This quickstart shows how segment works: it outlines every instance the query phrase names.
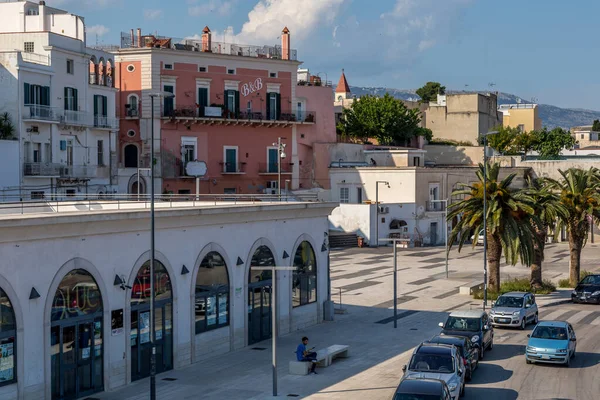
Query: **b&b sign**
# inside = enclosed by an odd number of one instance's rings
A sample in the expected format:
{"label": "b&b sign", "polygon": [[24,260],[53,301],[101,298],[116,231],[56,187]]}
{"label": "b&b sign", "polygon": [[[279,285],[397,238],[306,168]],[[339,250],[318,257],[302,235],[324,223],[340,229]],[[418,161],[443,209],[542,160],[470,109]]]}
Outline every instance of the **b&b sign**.
{"label": "b&b sign", "polygon": [[262,78],[255,78],[257,79],[253,82],[249,82],[242,85],[240,93],[245,97],[253,93],[262,89],[263,87]]}

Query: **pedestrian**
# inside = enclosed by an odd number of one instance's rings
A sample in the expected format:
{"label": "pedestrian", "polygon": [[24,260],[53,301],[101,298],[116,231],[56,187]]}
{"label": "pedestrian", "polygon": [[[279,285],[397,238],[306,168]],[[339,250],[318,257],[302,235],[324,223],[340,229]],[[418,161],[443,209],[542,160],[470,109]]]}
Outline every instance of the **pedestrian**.
{"label": "pedestrian", "polygon": [[315,347],[308,349],[307,347],[308,343],[308,339],[306,336],[302,338],[302,343],[298,345],[296,352],[297,358],[298,361],[307,362],[311,362],[311,368],[310,373],[317,374],[315,370],[317,363],[316,359],[317,357],[317,353],[313,351]]}

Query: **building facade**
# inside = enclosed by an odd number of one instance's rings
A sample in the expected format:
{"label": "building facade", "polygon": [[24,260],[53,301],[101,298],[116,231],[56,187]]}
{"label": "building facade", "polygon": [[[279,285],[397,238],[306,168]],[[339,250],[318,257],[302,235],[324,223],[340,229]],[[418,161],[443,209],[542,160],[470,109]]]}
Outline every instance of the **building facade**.
{"label": "building facade", "polygon": [[0,111],[7,112],[16,128],[15,138],[19,144],[17,165],[6,165],[7,169],[19,170],[19,185],[0,187],[4,200],[34,199],[88,194],[106,194],[116,192],[116,167],[114,159],[118,121],[115,117],[115,103],[116,91],[112,77],[114,65],[111,54],[86,47],[84,18],[39,3],[25,2],[0,3]]}
{"label": "building facade", "polygon": [[[600,145],[600,132],[594,131],[592,125],[587,126],[583,126],[573,127],[570,130],[571,135],[576,141],[576,148],[581,149],[597,147]],[[565,152],[562,153],[565,154]]]}
{"label": "building facade", "polygon": [[[119,141],[119,185],[122,192],[146,191],[150,151],[151,125],[154,120],[155,155],[158,177],[156,184],[163,192],[178,194],[196,193],[195,177],[187,175],[186,166],[190,161],[205,161],[208,173],[200,179],[200,193],[259,193],[277,193],[279,164],[281,168],[281,187],[292,189],[313,186],[306,168],[312,164],[310,151],[304,148],[313,140],[320,140],[321,131],[331,129],[326,109],[311,112],[322,104],[321,96],[330,101],[331,95],[324,90],[297,90],[297,55],[290,45],[290,32],[285,28],[281,35],[281,46],[247,46],[213,42],[210,29],[206,26],[200,40],[160,38],[132,31],[129,38],[125,37],[115,56],[117,63],[117,86],[120,90],[118,110],[121,118]],[[171,93],[172,97],[155,98],[154,110],[150,94]],[[286,146],[281,153],[277,148],[278,138]],[[315,128],[322,116],[325,128]]]}
{"label": "building facade", "polygon": [[[95,392],[114,389],[149,375],[150,340],[149,331],[149,213],[142,203],[129,203],[118,210],[114,203],[95,203],[93,211],[88,211],[87,201],[63,206],[61,213],[3,215],[0,221],[0,248],[4,261],[0,265],[0,349],[2,353],[0,399],[70,399],[90,397]],[[181,204],[176,208],[157,206],[155,272],[157,372],[178,368],[271,338],[271,303],[277,302],[278,332],[283,335],[323,321],[323,304],[328,298],[327,216],[336,205],[329,203],[263,203],[256,204]],[[296,270],[277,273],[277,299],[271,299],[273,277],[269,271],[252,269],[257,266],[296,266]]]}
{"label": "building facade", "polygon": [[434,139],[449,140],[477,146],[480,133],[487,132],[498,126],[502,125],[502,113],[497,110],[497,95],[493,93],[484,94],[476,93],[437,95],[437,102],[431,102],[424,110],[423,126],[431,130]]}
{"label": "building facade", "polygon": [[503,115],[502,122],[504,127],[509,127],[516,128],[524,132],[528,132],[534,130],[542,130],[542,121],[539,115],[539,109],[537,104],[503,104],[498,107],[498,109]]}

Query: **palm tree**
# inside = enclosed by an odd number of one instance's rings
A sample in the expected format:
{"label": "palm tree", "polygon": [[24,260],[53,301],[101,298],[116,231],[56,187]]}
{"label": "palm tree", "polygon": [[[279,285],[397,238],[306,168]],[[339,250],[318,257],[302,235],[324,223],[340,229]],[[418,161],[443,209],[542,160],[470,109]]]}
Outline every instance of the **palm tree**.
{"label": "palm tree", "polygon": [[570,251],[570,266],[569,277],[571,285],[575,286],[579,281],[581,252],[586,242],[590,227],[590,220],[598,224],[600,220],[600,171],[595,168],[584,170],[576,168],[571,168],[565,171],[558,170],[562,177],[560,181],[552,179],[547,179],[549,188],[557,191],[561,202],[566,209],[567,215],[560,217],[557,229],[565,227],[567,231]]}
{"label": "palm tree", "polygon": [[530,268],[530,284],[533,289],[538,289],[542,287],[542,263],[544,259],[544,253],[547,236],[550,230],[557,232],[556,227],[559,219],[566,218],[568,213],[566,208],[562,203],[557,193],[551,189],[546,181],[542,179],[528,179],[528,187],[526,191],[533,201],[535,210],[536,219],[531,221],[532,226],[534,227],[537,240],[534,241],[533,246],[534,253],[532,262]]}
{"label": "palm tree", "polygon": [[[514,266],[520,258],[523,264],[530,265],[533,258],[533,243],[535,239],[535,230],[530,222],[535,219],[533,201],[524,191],[509,187],[517,174],[512,173],[499,182],[500,165],[495,163],[487,168],[487,190],[484,190],[484,167],[481,163],[476,174],[480,181],[470,185],[460,183],[462,188],[453,192],[453,196],[467,196],[464,200],[451,204],[448,219],[458,218],[458,223],[453,227],[449,240],[449,248],[458,240],[459,252],[465,243],[473,234],[477,236],[483,228],[483,197],[485,191],[487,196],[487,244],[488,248],[487,259],[489,266],[488,285],[492,291],[498,292],[500,288],[500,262],[503,248],[506,261]],[[473,247],[477,243],[474,239]]]}
{"label": "palm tree", "polygon": [[0,140],[9,140],[14,138],[15,130],[15,126],[11,123],[10,115],[7,111],[0,116]]}

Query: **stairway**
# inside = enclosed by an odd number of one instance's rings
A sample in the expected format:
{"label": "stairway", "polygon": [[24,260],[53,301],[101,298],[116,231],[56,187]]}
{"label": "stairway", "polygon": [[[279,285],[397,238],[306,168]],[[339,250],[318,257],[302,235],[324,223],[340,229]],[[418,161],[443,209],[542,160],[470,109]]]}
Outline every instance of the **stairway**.
{"label": "stairway", "polygon": [[334,232],[330,231],[329,240],[329,248],[343,248],[358,247],[358,242],[357,235],[354,233]]}

